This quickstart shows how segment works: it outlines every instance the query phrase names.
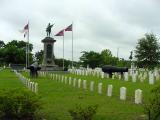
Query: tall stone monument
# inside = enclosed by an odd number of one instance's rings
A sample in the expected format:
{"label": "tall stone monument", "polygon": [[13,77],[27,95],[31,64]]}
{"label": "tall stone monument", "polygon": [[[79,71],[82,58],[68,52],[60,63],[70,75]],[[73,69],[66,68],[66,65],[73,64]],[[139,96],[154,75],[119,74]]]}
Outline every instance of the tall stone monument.
{"label": "tall stone monument", "polygon": [[54,24],[52,25],[49,23],[46,29],[47,34],[47,38],[46,36],[42,41],[42,42],[44,45],[44,53],[42,65],[42,70],[48,70],[46,71],[53,70],[59,70],[59,68],[56,64],[55,66],[54,57],[54,44],[56,41],[54,38],[50,37],[51,29],[52,28]]}

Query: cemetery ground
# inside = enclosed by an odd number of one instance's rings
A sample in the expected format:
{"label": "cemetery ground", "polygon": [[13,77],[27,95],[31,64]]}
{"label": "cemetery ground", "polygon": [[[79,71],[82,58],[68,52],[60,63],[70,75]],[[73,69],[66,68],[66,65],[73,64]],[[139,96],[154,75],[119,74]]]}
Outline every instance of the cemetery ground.
{"label": "cemetery ground", "polygon": [[[45,119],[48,120],[71,120],[71,117],[68,111],[69,110],[74,108],[78,104],[82,106],[83,107],[90,105],[98,105],[98,107],[96,115],[95,115],[93,120],[142,120],[138,118],[140,118],[144,116],[143,107],[141,104],[135,104],[134,102],[134,98],[135,90],[140,88],[143,92],[143,101],[147,100],[150,96],[150,90],[157,85],[149,85],[147,81],[142,82],[138,81],[134,83],[130,81],[127,81],[115,79],[113,80],[108,78],[104,78],[89,76],[84,76],[76,75],[72,74],[58,73],[59,74],[69,77],[75,78],[83,80],[87,80],[87,88],[85,91],[83,88],[73,87],[73,84],[63,83],[59,81],[53,79],[49,76],[40,76],[36,79],[32,79],[30,80],[38,83],[38,93],[41,97],[42,105],[43,106],[41,110],[45,115]],[[15,74],[13,71],[12,73],[10,69],[6,69],[1,71],[0,72],[0,88],[8,88],[23,87],[24,89],[24,86]],[[119,99],[119,91],[120,87],[126,87],[127,89],[127,97],[125,101]],[[113,86],[113,93],[112,97],[109,97],[105,94],[107,94],[107,86],[110,84],[114,85]],[[94,81],[95,83],[95,87],[93,92],[92,93],[89,89],[89,85],[90,81]],[[98,84],[99,82],[103,83],[102,88],[102,94],[98,94]],[[21,73],[28,78],[29,78],[29,74],[25,72]]]}

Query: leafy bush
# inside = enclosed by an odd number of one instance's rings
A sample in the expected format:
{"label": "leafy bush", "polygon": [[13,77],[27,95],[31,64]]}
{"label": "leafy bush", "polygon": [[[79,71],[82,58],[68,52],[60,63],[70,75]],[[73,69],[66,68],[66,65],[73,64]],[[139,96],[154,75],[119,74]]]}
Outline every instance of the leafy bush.
{"label": "leafy bush", "polygon": [[149,102],[144,105],[145,112],[148,116],[148,120],[160,120],[160,85],[156,87],[151,91],[152,95],[151,93],[151,97],[149,101]]}
{"label": "leafy bush", "polygon": [[92,120],[93,116],[97,113],[96,112],[98,106],[96,105],[92,106],[88,106],[84,108],[83,109],[80,105],[76,105],[76,108],[72,110],[69,110],[70,115],[71,115],[73,120]]}
{"label": "leafy bush", "polygon": [[0,90],[0,119],[5,120],[40,120],[42,116],[38,115],[39,111],[38,111],[41,107],[40,108],[39,96],[36,94],[30,91],[31,90],[22,89],[18,88],[20,89],[6,89]]}

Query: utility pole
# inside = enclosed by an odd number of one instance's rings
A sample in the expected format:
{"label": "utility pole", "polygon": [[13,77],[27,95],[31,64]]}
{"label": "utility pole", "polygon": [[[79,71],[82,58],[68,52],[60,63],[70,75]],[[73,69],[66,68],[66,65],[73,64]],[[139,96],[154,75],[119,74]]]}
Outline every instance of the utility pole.
{"label": "utility pole", "polygon": [[119,47],[117,47],[117,58],[119,58]]}

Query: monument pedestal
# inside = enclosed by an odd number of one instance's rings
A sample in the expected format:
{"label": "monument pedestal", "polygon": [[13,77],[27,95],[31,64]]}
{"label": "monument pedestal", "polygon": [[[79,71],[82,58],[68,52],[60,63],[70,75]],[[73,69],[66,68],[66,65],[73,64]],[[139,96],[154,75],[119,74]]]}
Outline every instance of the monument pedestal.
{"label": "monument pedestal", "polygon": [[54,57],[55,59],[54,54],[54,43],[57,41],[53,39],[55,38],[47,37],[45,37],[42,41],[43,44],[44,42],[44,55],[42,64],[41,69],[41,70],[48,71],[59,71],[64,69],[61,68],[56,65],[55,66]]}

